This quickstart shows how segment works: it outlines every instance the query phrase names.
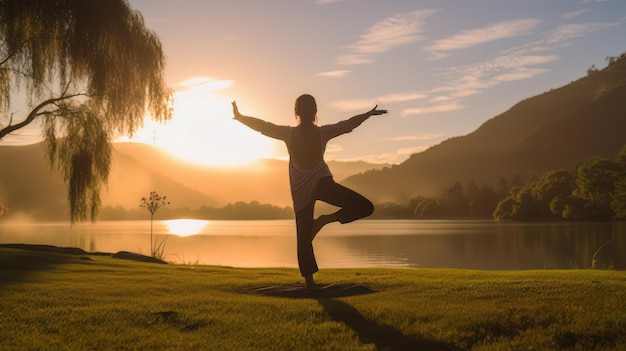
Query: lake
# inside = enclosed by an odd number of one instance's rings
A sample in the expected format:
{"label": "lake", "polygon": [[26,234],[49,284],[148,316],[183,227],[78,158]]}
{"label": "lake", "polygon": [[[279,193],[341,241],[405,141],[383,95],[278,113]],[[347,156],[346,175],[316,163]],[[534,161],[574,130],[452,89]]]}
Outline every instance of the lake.
{"label": "lake", "polygon": [[[334,223],[324,228],[314,241],[315,252],[320,268],[403,267],[453,268],[499,270],[538,269],[590,269],[594,261],[597,268],[626,269],[626,222],[594,223],[499,223],[488,221],[363,220],[343,225]],[[297,267],[295,223],[291,220],[242,221],[154,220],[153,233],[156,241],[166,240],[166,259],[175,263],[216,265],[239,267]],[[90,252],[108,252],[129,251],[146,254],[150,252],[150,221],[102,221],[95,224],[79,224],[71,226],[66,222],[55,222],[20,224],[3,221],[0,225],[0,243],[42,244],[69,247],[78,247]]]}

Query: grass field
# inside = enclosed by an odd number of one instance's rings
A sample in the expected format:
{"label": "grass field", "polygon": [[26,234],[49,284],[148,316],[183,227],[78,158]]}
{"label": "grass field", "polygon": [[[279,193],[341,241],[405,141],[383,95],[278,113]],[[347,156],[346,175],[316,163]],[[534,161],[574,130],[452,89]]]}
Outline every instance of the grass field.
{"label": "grass field", "polygon": [[257,288],[301,282],[297,269],[245,269],[221,267],[145,263],[93,255],[74,255],[5,248],[0,248],[0,350],[11,350],[454,350],[458,349],[487,350],[626,350],[626,272],[591,270],[541,271],[485,271],[438,269],[324,269],[317,275],[318,282],[330,284],[355,283],[374,292],[340,297],[291,298],[253,294]]}

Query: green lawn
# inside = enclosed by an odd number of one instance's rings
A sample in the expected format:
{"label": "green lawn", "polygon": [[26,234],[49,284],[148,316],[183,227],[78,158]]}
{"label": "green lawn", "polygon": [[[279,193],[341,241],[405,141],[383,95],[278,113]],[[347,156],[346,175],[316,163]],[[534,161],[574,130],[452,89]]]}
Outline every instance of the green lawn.
{"label": "green lawn", "polygon": [[250,292],[263,287],[301,282],[297,269],[247,269],[184,265],[165,265],[117,259],[108,256],[72,255],[16,249],[0,248],[0,349],[5,350],[272,350],[544,350],[564,349],[589,350],[597,349],[626,350],[626,272],[591,270],[543,271],[484,271],[441,269],[324,269],[316,276],[320,283],[357,283],[376,292],[344,297],[292,298],[258,295]]}

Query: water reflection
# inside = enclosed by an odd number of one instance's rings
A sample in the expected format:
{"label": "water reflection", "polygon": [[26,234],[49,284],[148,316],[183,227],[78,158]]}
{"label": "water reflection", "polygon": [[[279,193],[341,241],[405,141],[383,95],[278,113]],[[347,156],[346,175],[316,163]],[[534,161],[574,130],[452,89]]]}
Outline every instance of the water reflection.
{"label": "water reflection", "polygon": [[175,220],[168,220],[164,221],[164,222],[168,229],[169,233],[182,237],[186,237],[192,235],[199,234],[210,221],[205,220],[187,219],[177,219]]}
{"label": "water reflection", "polygon": [[[318,263],[321,268],[364,267],[410,267],[488,269],[557,269],[590,268],[595,264],[597,268],[626,269],[626,222],[602,223],[541,223],[537,224],[449,221],[387,221],[368,220],[342,225],[335,223],[325,227],[314,242]],[[167,238],[166,252],[169,260],[179,263],[191,263],[243,267],[297,267],[295,223],[288,220],[262,221],[215,221],[177,220],[173,221],[155,221],[153,229],[158,239]],[[91,252],[107,252],[130,251],[145,254],[149,253],[150,221],[104,221],[94,225],[84,224],[70,226],[66,223],[43,223],[27,225],[12,225],[0,222],[0,243],[21,243],[79,247]]]}

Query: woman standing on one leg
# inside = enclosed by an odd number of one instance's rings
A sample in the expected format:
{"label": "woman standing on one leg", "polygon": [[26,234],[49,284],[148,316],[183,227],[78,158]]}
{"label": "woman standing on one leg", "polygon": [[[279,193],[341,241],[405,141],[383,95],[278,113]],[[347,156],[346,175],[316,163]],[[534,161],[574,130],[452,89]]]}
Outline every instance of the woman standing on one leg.
{"label": "woman standing on one leg", "polygon": [[[297,98],[295,105],[295,113],[298,123],[296,127],[281,126],[239,113],[236,103],[232,102],[234,118],[249,127],[269,137],[285,141],[290,156],[289,165],[290,186],[296,219],[297,235],[297,248],[299,267],[307,287],[316,286],[312,275],[319,270],[314,255],[312,241],[320,230],[327,224],[334,222],[346,223],[372,215],[374,208],[372,203],[361,195],[334,182],[332,175],[323,157],[327,143],[330,139],[349,132],[360,125],[371,116],[385,114],[388,110],[376,110],[377,106],[365,113],[334,124],[317,126],[317,105],[313,96],[305,94]],[[341,208],[337,211],[314,219],[314,207],[317,199]]]}

